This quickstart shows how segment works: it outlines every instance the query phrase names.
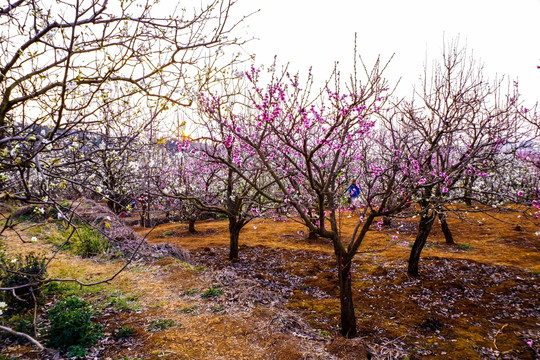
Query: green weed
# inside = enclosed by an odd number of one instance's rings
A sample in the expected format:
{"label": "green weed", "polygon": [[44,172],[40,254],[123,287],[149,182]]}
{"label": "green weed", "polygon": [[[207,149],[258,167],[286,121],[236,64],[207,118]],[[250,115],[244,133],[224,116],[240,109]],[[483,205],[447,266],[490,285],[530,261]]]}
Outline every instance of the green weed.
{"label": "green weed", "polygon": [[43,289],[44,294],[49,295],[61,295],[64,297],[79,296],[77,297],[99,294],[107,290],[106,289],[107,285],[101,284],[93,286],[86,286],[82,287],[75,283],[59,282],[51,282],[46,285]]}
{"label": "green weed", "polygon": [[218,286],[211,286],[211,287],[207,289],[204,293],[201,294],[201,297],[206,299],[219,296],[220,295],[224,294],[224,291]]}
{"label": "green weed", "polygon": [[158,320],[152,321],[148,328],[149,331],[160,331],[165,330],[171,327],[176,326],[178,325],[177,321],[170,319],[160,319]]}
{"label": "green weed", "polygon": [[198,289],[190,289],[186,290],[183,294],[183,295],[192,296],[193,296],[199,293],[201,291]]}
{"label": "green weed", "polygon": [[319,335],[324,338],[327,339],[331,338],[332,336],[332,334],[327,330],[322,329],[320,330],[319,331]]}
{"label": "green weed", "polygon": [[74,356],[81,357],[86,355],[88,347],[94,345],[102,336],[102,329],[101,325],[93,323],[91,319],[93,312],[90,306],[86,301],[76,297],[70,297],[57,303],[49,312],[50,327],[47,333],[48,345],[63,351],[67,351],[69,356]]}
{"label": "green weed", "polygon": [[194,314],[197,313],[197,305],[194,305],[190,306],[184,307],[179,310],[180,313],[190,314]]}
{"label": "green weed", "polygon": [[133,327],[124,325],[116,331],[115,336],[116,339],[118,340],[131,337],[135,334],[135,330]]}
{"label": "green weed", "polygon": [[34,319],[33,315],[27,314],[16,314],[9,318],[8,322],[14,330],[19,332],[28,334],[33,336],[34,330]]}
{"label": "green weed", "polygon": [[107,251],[109,247],[109,243],[97,230],[92,228],[84,225],[79,227],[74,234],[70,241],[70,248],[75,254],[85,258],[92,257],[103,253]]}
{"label": "green weed", "polygon": [[137,301],[140,295],[132,294],[124,295],[119,292],[113,292],[109,297],[109,306],[111,306],[117,311],[121,310],[126,311],[137,311],[141,309],[142,305]]}
{"label": "green weed", "polygon": [[213,312],[220,312],[224,310],[224,306],[220,304],[220,305],[213,306],[212,309]]}
{"label": "green weed", "polygon": [[[30,284],[38,284],[47,277],[47,272],[45,266],[47,259],[44,255],[38,254],[31,252],[24,256],[18,254],[14,259],[8,259],[3,251],[0,256],[0,282],[3,287],[13,287]],[[5,291],[0,293],[0,298],[7,303],[7,307],[12,311],[20,312],[23,310],[33,308],[35,302],[34,298],[39,299],[42,295],[41,287],[37,285],[20,288],[14,291]]]}
{"label": "green weed", "polygon": [[471,249],[471,245],[469,244],[457,244],[457,247],[458,249],[466,251]]}

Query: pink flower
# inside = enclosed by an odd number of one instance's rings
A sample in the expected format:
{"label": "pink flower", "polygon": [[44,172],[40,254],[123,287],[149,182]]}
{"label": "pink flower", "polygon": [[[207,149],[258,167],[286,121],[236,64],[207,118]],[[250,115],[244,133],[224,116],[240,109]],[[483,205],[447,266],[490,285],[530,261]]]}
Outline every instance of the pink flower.
{"label": "pink flower", "polygon": [[523,196],[523,191],[519,190],[517,193],[518,196],[521,197]]}
{"label": "pink flower", "polygon": [[530,340],[526,342],[527,345],[531,347],[532,347],[533,343],[533,342],[534,341]]}

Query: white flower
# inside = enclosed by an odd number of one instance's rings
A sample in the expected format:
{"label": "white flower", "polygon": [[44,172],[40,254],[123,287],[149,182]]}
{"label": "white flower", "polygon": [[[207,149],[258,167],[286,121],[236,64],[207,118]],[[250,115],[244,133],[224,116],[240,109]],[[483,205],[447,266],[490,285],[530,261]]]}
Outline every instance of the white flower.
{"label": "white flower", "polygon": [[16,145],[15,147],[11,149],[10,154],[11,156],[16,157],[19,152],[19,145]]}
{"label": "white flower", "polygon": [[17,259],[15,258],[11,260],[11,263],[16,263],[17,261]]}
{"label": "white flower", "polygon": [[37,236],[36,238],[35,236],[31,238],[31,242],[35,243],[36,242],[38,241]]}
{"label": "white flower", "polygon": [[35,207],[34,212],[38,213],[43,214],[45,213],[45,209],[43,208],[36,208]]}
{"label": "white flower", "polygon": [[96,191],[97,193],[101,193],[103,190],[101,186],[97,186]]}

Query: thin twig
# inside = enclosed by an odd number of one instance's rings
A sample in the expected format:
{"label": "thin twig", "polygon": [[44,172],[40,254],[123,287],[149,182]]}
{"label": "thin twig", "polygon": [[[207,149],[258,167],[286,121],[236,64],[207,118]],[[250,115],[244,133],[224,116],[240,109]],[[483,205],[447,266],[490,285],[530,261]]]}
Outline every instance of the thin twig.
{"label": "thin twig", "polygon": [[47,349],[41,344],[41,343],[29,335],[24,333],[18,332],[8,327],[2,326],[0,326],[0,330],[2,330],[12,335],[13,335],[25,338],[36,346],[42,351]]}
{"label": "thin twig", "polygon": [[43,283],[56,282],[74,282],[82,286],[92,286],[104,283],[108,283],[113,280],[130,265],[148,236],[155,228],[155,226],[146,233],[137,246],[131,256],[121,269],[120,269],[113,275],[107,279],[96,282],[90,283],[84,283],[77,279],[48,279]]}
{"label": "thin twig", "polygon": [[32,295],[34,302],[34,311],[33,322],[34,332],[34,336],[37,336],[37,318],[38,304],[33,288],[30,288],[30,291]]}
{"label": "thin twig", "polygon": [[493,343],[496,350],[499,350],[496,344],[496,339],[497,337],[508,324],[504,324],[496,333],[494,336]]}

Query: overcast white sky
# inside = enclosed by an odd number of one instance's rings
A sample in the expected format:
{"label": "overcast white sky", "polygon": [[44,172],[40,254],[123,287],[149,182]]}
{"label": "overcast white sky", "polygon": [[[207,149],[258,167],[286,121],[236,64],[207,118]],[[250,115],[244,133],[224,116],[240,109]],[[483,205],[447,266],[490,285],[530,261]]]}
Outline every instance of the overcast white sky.
{"label": "overcast white sky", "polygon": [[540,0],[341,0],[326,1],[320,0],[239,0],[235,10],[245,13],[259,9],[260,11],[247,20],[242,30],[242,35],[259,38],[250,42],[244,47],[248,52],[256,54],[256,63],[270,65],[276,54],[280,63],[290,62],[293,68],[304,72],[312,65],[316,78],[323,79],[329,75],[335,61],[339,61],[342,74],[348,73],[352,63],[354,34],[358,32],[358,50],[369,65],[380,54],[384,60],[396,53],[386,76],[395,81],[401,77],[400,93],[409,94],[413,83],[420,77],[427,54],[428,62],[440,55],[444,38],[453,39],[459,35],[461,44],[465,44],[485,66],[486,75],[492,78],[497,74],[519,79],[521,92],[528,103],[540,101],[540,41]]}

